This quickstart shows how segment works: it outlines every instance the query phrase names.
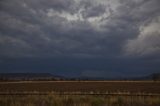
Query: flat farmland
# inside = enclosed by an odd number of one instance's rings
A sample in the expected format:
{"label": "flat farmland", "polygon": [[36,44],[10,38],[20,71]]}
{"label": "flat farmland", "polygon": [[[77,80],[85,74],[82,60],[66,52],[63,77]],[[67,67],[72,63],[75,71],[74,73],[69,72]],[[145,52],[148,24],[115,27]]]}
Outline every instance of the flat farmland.
{"label": "flat farmland", "polygon": [[17,82],[0,82],[0,106],[160,106],[160,82],[156,81],[157,82],[151,81],[21,81]]}
{"label": "flat farmland", "polygon": [[1,93],[10,92],[83,92],[93,92],[100,93],[109,92],[114,93],[127,92],[132,94],[139,93],[156,94],[160,94],[160,82],[158,81],[119,81],[22,81],[18,82],[0,82],[0,91]]}

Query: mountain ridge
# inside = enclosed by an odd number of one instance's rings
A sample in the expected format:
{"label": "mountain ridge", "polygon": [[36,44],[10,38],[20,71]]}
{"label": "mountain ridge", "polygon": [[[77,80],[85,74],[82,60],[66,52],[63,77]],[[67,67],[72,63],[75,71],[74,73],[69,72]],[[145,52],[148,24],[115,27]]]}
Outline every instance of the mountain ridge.
{"label": "mountain ridge", "polygon": [[160,73],[153,73],[149,75],[140,77],[119,77],[113,78],[115,77],[111,78],[100,78],[96,77],[98,78],[86,77],[81,77],[69,78],[62,76],[56,75],[49,73],[0,73],[0,81],[15,80],[160,80]]}

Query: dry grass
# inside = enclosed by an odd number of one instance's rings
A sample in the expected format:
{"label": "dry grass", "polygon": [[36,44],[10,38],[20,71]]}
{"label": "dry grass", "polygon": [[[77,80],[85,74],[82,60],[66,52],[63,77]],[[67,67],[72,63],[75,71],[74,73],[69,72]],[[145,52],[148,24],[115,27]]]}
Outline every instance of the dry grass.
{"label": "dry grass", "polygon": [[160,106],[160,97],[145,97],[141,96],[137,97],[127,96],[89,96],[83,95],[79,96],[75,95],[67,95],[63,96],[57,95],[37,95],[19,96],[11,96],[7,95],[9,96],[0,96],[0,106]]}

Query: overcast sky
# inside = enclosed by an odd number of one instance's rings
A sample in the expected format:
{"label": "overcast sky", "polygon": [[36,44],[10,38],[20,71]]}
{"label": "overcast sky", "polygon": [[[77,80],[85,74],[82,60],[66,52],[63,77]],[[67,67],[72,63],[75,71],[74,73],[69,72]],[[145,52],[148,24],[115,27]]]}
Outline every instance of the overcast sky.
{"label": "overcast sky", "polygon": [[140,76],[160,72],[160,0],[0,0],[0,72],[37,72],[52,73],[58,75],[70,76],[97,77]]}

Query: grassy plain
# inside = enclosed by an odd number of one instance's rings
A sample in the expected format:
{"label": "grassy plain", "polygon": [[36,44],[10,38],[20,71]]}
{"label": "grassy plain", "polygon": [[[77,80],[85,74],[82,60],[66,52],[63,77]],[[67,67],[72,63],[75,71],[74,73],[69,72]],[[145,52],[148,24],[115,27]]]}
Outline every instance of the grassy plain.
{"label": "grassy plain", "polygon": [[0,106],[160,106],[160,82],[148,81],[25,81],[21,81],[19,82],[0,82]]}

